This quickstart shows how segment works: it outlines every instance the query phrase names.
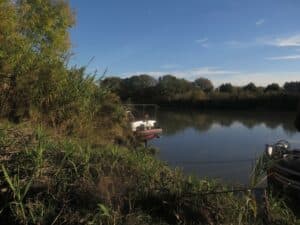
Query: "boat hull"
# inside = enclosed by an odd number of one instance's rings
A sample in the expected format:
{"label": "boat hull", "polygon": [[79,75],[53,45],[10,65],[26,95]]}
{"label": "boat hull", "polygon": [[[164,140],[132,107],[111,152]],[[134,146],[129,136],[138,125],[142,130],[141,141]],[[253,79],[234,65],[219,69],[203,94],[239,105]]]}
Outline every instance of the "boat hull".
{"label": "boat hull", "polygon": [[142,140],[150,140],[155,138],[159,138],[159,136],[162,132],[162,129],[160,128],[155,128],[157,129],[152,129],[137,131],[135,132],[138,138]]}
{"label": "boat hull", "polygon": [[275,188],[284,194],[286,194],[292,196],[295,198],[300,199],[300,170],[299,172],[300,164],[300,160],[298,159],[296,160],[281,160],[281,161],[277,163],[268,170],[268,182],[269,186],[277,187]]}

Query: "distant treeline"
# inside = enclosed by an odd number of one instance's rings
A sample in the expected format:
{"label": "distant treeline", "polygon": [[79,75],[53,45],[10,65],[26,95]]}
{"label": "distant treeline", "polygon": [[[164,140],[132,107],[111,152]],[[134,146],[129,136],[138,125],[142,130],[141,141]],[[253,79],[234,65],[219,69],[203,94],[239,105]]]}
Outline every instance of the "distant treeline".
{"label": "distant treeline", "polygon": [[211,81],[205,78],[199,78],[192,82],[187,80],[178,78],[172,75],[166,75],[156,79],[146,74],[142,74],[123,79],[118,77],[107,77],[102,82],[102,86],[119,95],[124,102],[143,103],[154,103],[163,106],[190,107],[206,109],[269,109],[292,110],[296,110],[298,105],[300,90],[300,82],[286,82],[283,87],[276,83],[272,83],[264,87],[256,86],[253,82],[243,86],[234,86],[230,83],[224,83],[218,87],[214,87]]}

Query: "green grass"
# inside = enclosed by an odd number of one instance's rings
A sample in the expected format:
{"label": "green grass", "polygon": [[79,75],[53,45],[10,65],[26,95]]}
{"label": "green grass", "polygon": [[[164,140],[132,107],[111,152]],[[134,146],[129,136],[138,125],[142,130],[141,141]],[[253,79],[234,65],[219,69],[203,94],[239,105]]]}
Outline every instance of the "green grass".
{"label": "green grass", "polygon": [[[166,164],[154,158],[148,149],[140,148],[131,149],[121,146],[109,145],[94,147],[90,144],[69,138],[56,139],[40,127],[32,130],[6,126],[2,126],[0,133],[1,162],[0,201],[1,212],[0,219],[10,224],[135,224],[264,224],[267,218],[263,211],[264,206],[258,203],[251,192],[239,193],[225,193],[231,188],[212,180],[200,180],[194,177],[185,177],[179,169],[174,170],[169,168]],[[281,202],[269,196],[269,219],[274,224],[297,224],[296,219],[287,207]],[[220,191],[226,192],[221,194],[206,194]]]}

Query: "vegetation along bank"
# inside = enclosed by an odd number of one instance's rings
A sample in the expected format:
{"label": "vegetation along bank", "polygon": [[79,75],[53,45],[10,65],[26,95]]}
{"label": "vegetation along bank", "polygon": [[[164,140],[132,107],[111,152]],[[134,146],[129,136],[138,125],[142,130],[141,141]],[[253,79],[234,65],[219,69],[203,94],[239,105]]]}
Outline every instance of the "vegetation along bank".
{"label": "vegetation along bank", "polygon": [[270,84],[265,87],[257,86],[252,82],[244,86],[234,86],[230,83],[222,84],[216,88],[211,81],[205,78],[199,78],[193,81],[189,81],[184,79],[178,78],[172,75],[166,75],[162,76],[157,79],[146,74],[141,75],[135,75],[127,78],[111,77],[107,77],[102,81],[102,85],[118,95],[125,102],[130,101],[136,103],[155,103],[161,106],[169,107],[173,107],[205,109],[239,109],[254,110],[258,109],[271,110],[296,110],[299,102],[300,82],[286,82],[283,87],[275,83]]}
{"label": "vegetation along bank", "polygon": [[[103,85],[94,74],[87,74],[84,67],[68,67],[68,61],[71,54],[70,49],[69,30],[75,23],[74,15],[67,1],[37,0],[28,0],[20,1],[0,0],[0,126],[0,222],[7,224],[148,224],[294,224],[299,222],[283,202],[269,194],[265,195],[265,200],[258,202],[252,192],[244,191],[237,194],[230,191],[230,187],[211,180],[201,180],[191,177],[186,177],[178,170],[174,170],[158,160],[146,149],[139,146],[128,130],[128,124],[125,111],[118,96]],[[213,194],[219,191],[223,194]]]}

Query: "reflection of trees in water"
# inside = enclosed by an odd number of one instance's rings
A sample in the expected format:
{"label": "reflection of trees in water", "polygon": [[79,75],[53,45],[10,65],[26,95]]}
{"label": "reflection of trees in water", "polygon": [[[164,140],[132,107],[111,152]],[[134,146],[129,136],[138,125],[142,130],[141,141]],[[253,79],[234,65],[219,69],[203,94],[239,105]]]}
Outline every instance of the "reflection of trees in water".
{"label": "reflection of trees in water", "polygon": [[206,131],[210,129],[213,123],[212,119],[209,115],[196,113],[194,112],[186,112],[188,111],[177,113],[179,112],[165,111],[160,111],[158,114],[158,118],[159,124],[164,130],[164,134],[169,135],[171,135],[184,130],[187,128],[192,127],[200,131]]}
{"label": "reflection of trees in water", "polygon": [[194,111],[167,111],[161,110],[158,114],[158,120],[161,126],[164,130],[164,135],[172,135],[178,132],[182,131],[187,128],[193,128],[201,132],[208,131],[213,124],[217,124],[223,127],[229,127],[236,122],[240,123],[249,129],[253,129],[253,127],[263,124],[270,129],[275,129],[281,126],[287,132],[291,134],[295,133],[296,129],[293,122],[295,114],[288,112],[268,112],[246,111],[217,111],[219,112],[211,111],[200,112]]}

